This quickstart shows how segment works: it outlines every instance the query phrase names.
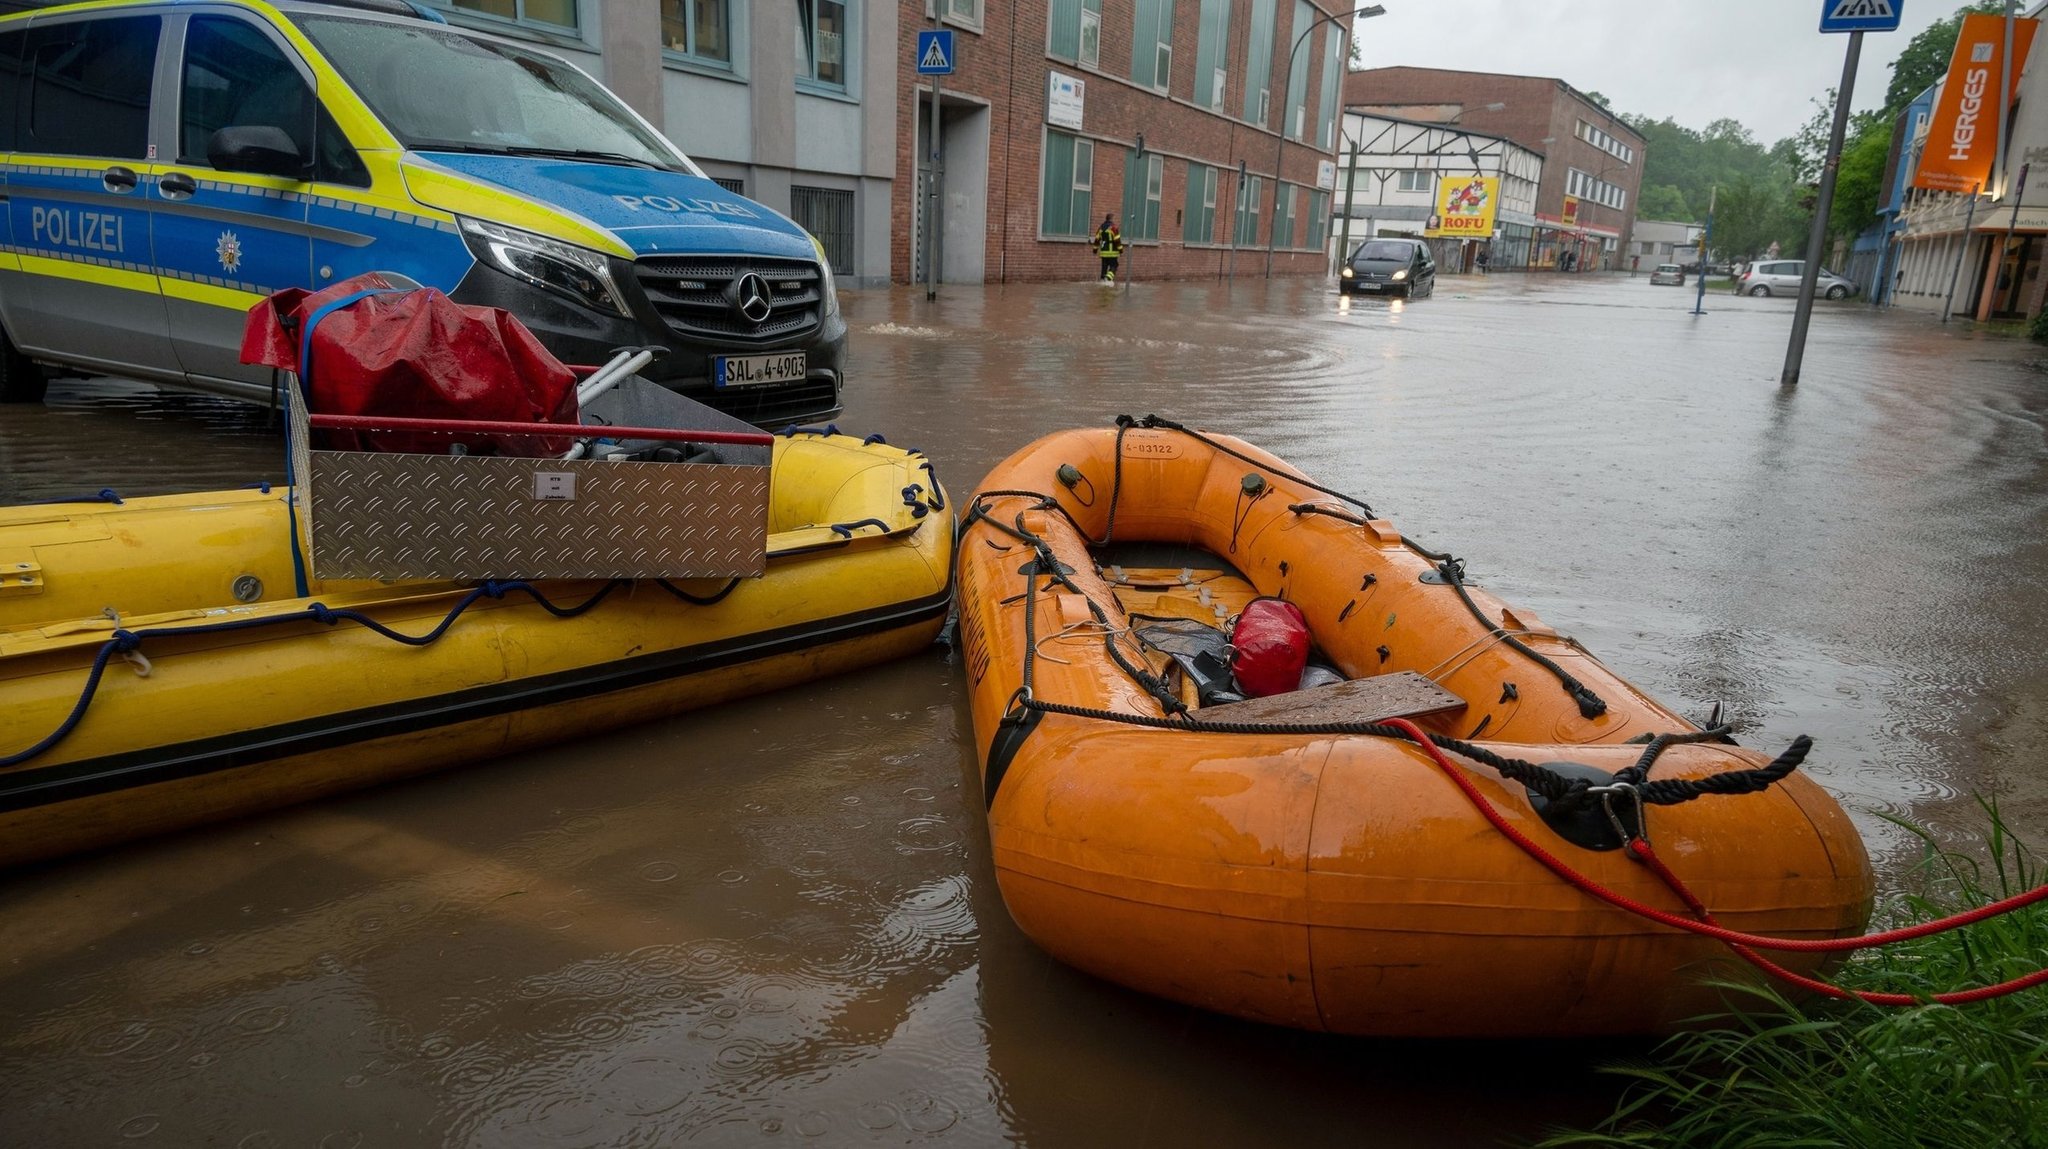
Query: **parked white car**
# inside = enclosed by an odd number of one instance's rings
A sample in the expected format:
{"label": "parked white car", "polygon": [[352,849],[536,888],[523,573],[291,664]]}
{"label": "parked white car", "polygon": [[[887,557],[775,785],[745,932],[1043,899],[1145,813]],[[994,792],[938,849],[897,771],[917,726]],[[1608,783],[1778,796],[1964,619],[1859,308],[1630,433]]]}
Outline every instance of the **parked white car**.
{"label": "parked white car", "polygon": [[[1804,260],[1772,260],[1754,262],[1734,278],[1734,293],[1755,296],[1797,296],[1804,268]],[[1817,274],[1815,293],[1833,301],[1857,294],[1860,289],[1856,283],[1823,267]]]}

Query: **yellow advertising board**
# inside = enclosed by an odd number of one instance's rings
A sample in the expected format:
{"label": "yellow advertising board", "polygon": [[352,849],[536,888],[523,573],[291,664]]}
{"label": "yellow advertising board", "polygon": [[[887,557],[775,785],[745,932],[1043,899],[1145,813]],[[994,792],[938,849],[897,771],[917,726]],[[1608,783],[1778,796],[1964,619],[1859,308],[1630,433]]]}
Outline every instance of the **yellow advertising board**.
{"label": "yellow advertising board", "polygon": [[[1998,15],[1970,14],[1963,19],[1946,77],[1928,131],[1922,156],[1913,180],[1913,187],[1954,192],[1970,192],[1987,186],[1995,153],[1999,120],[1997,92],[2004,36],[2004,19]],[[2038,22],[2031,19],[2014,19],[2014,58],[2011,69],[2013,90],[2004,94],[2008,104],[2021,79]]]}
{"label": "yellow advertising board", "polygon": [[1476,175],[1469,177],[1444,176],[1440,179],[1436,211],[1425,234],[1430,237],[1476,239],[1490,239],[1493,233],[1499,194],[1499,178],[1491,176]]}
{"label": "yellow advertising board", "polygon": [[1578,197],[1564,196],[1562,202],[1561,216],[1566,227],[1575,227],[1577,223],[1577,217],[1580,201]]}

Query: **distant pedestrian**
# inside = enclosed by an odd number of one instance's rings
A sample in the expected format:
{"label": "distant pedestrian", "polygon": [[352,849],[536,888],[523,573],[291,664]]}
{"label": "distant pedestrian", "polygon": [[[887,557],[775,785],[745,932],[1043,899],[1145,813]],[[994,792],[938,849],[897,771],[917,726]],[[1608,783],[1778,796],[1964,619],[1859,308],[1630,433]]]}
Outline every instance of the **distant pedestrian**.
{"label": "distant pedestrian", "polygon": [[1488,273],[1488,266],[1489,256],[1487,247],[1482,246],[1478,251],[1476,257],[1476,265],[1479,273],[1483,276]]}
{"label": "distant pedestrian", "polygon": [[1116,225],[1113,214],[1107,214],[1093,237],[1092,245],[1099,258],[1100,266],[1100,280],[1112,283],[1116,278],[1123,246],[1120,230]]}

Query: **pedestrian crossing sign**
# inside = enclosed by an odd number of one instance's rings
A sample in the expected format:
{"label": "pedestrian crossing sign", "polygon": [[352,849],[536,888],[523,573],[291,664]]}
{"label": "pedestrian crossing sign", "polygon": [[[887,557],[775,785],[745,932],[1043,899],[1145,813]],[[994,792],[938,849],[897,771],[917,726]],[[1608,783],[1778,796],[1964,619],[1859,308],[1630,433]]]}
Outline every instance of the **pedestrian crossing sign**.
{"label": "pedestrian crossing sign", "polygon": [[919,30],[916,43],[917,75],[945,75],[954,73],[954,38],[952,30]]}
{"label": "pedestrian crossing sign", "polygon": [[1900,25],[1904,0],[1824,0],[1819,30],[1824,33],[1846,32],[1895,31]]}

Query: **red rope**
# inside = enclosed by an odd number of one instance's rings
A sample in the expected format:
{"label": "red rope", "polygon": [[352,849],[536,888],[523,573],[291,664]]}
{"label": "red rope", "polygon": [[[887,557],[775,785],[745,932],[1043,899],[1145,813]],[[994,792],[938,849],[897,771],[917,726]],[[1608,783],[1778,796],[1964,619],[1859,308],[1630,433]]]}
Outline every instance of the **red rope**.
{"label": "red rope", "polygon": [[1768,972],[1809,990],[1841,998],[1853,997],[1879,1005],[1916,1005],[1928,1001],[1946,1004],[1963,1004],[1992,998],[2048,983],[2048,968],[1982,988],[1925,996],[1847,990],[1791,972],[1756,953],[1749,947],[1794,952],[1838,952],[1878,946],[1931,935],[1989,918],[2048,898],[2048,884],[1975,909],[1919,925],[1851,938],[1825,939],[1785,939],[1730,930],[1716,924],[1705,907],[1641,838],[1629,843],[1631,854],[1659,875],[1701,920],[1694,921],[1641,903],[1606,888],[1568,865],[1512,825],[1420,728],[1404,718],[1386,720],[1417,743],[1498,831],[1567,883],[1596,898],[1657,923],[1722,941],[1740,956]]}

